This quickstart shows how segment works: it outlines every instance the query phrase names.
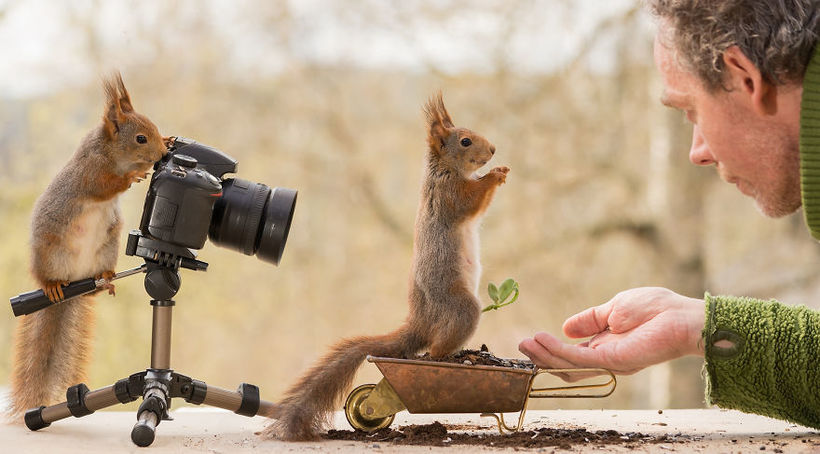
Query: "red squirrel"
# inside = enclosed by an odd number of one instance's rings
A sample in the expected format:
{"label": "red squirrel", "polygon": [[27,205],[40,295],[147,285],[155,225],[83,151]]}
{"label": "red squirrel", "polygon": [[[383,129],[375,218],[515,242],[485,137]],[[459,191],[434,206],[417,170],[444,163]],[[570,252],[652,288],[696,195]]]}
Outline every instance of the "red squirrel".
{"label": "red squirrel", "polygon": [[265,429],[264,436],[291,440],[315,439],[319,431],[328,423],[333,410],[350,386],[357,370],[367,355],[411,358],[423,349],[428,349],[432,357],[442,357],[459,349],[476,329],[480,313],[480,306],[477,294],[481,271],[479,259],[479,222],[490,203],[496,190],[506,179],[509,167],[496,167],[481,177],[475,173],[493,157],[496,149],[488,140],[471,130],[455,126],[445,107],[441,93],[428,101],[424,109],[428,130],[424,177],[415,225],[413,263],[409,285],[409,313],[404,324],[391,333],[379,336],[363,336],[344,339],[337,343],[286,392],[284,399],[278,402],[274,416],[278,419]]}
{"label": "red squirrel", "polygon": [[[166,153],[168,140],[148,118],[136,112],[120,75],[117,73],[102,82],[106,99],[102,122],[85,136],[77,150],[35,203],[31,223],[31,273],[52,302],[60,302],[64,297],[62,287],[70,281],[84,278],[109,279],[114,276],[122,221],[117,197],[135,183],[145,178],[152,165]],[[14,344],[10,416],[17,417],[28,409],[56,403],[64,399],[66,388],[82,382],[86,372],[93,331],[93,296],[85,295],[22,317],[17,324]],[[115,287],[109,282],[106,287],[112,295]]]}

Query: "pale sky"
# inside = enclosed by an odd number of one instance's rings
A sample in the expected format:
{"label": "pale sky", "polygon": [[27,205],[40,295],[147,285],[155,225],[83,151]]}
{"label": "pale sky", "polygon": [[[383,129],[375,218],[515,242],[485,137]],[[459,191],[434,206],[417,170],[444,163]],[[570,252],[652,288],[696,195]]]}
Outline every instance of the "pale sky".
{"label": "pale sky", "polygon": [[[235,72],[276,73],[288,59],[263,17],[277,8],[259,12],[253,8],[256,3],[240,0],[177,0],[175,11],[182,11],[182,16],[167,17],[164,13],[169,2],[165,0],[0,0],[0,97],[26,97],[98,79],[97,68],[89,67],[82,33],[77,28],[83,23],[92,23],[104,42],[98,44],[105,66],[112,68],[137,64],[164,64],[153,60],[152,44],[139,41],[147,30],[161,41],[197,44],[197,40],[204,32],[221,43],[216,56]],[[508,0],[474,0],[472,9],[455,11],[436,26],[408,17],[409,32],[397,33],[378,25],[371,27],[339,14],[340,8],[350,5],[334,0],[289,0],[292,27],[289,56],[308,61],[413,70],[428,62],[445,71],[481,70],[486,61],[485,49],[492,44],[502,29],[512,27],[511,39],[504,51],[514,70],[542,72],[555,69],[572,56],[580,41],[600,20],[629,8],[637,0],[573,0],[560,2],[545,0],[527,1],[527,16],[514,18],[515,23],[488,12],[488,8]],[[590,69],[604,71],[611,65],[614,55],[604,42],[592,50]],[[393,2],[384,0],[370,3],[393,15],[411,0]],[[186,24],[180,31],[176,24]]]}

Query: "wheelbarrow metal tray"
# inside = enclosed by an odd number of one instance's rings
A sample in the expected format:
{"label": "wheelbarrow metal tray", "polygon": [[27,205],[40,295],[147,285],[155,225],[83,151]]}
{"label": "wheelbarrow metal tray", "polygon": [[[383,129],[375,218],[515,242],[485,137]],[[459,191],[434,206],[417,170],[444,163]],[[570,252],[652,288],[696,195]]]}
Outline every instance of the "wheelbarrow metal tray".
{"label": "wheelbarrow metal tray", "polygon": [[400,359],[368,356],[368,361],[374,363],[399,397],[410,413],[422,414],[433,413],[492,413],[517,412],[522,410],[528,397],[530,382],[536,370],[520,369],[496,366],[472,365],[431,361]]}

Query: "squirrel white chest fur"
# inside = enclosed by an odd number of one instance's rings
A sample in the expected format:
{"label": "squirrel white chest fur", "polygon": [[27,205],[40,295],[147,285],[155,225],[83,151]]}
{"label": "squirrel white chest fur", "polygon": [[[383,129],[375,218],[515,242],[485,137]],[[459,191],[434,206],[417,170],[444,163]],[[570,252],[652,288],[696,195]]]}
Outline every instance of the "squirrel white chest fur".
{"label": "squirrel white chest fur", "polygon": [[478,218],[473,218],[464,223],[460,228],[460,233],[462,245],[462,267],[468,288],[471,289],[474,295],[478,295],[478,289],[481,273],[480,254],[479,256],[480,247],[478,229],[480,223]]}
{"label": "squirrel white chest fur", "polygon": [[106,243],[109,235],[118,234],[117,230],[112,232],[112,227],[118,222],[119,212],[117,198],[101,202],[84,202],[81,214],[68,227],[68,248],[71,252],[70,257],[65,257],[65,269],[69,270],[71,280],[84,278],[98,274],[113,267],[113,264],[100,263],[99,252],[102,244]]}

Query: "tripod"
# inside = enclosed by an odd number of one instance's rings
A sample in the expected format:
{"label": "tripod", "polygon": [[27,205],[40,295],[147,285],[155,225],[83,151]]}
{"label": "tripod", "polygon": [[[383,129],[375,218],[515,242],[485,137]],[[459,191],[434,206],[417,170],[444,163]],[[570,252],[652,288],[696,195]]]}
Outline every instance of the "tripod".
{"label": "tripod", "polygon": [[[91,391],[84,383],[67,388],[66,401],[50,406],[44,406],[28,410],[25,415],[26,426],[33,431],[48,427],[51,423],[71,416],[80,417],[88,415],[99,409],[131,402],[142,396],[143,401],[137,412],[137,421],[131,432],[131,440],[140,447],[148,446],[154,441],[156,428],[162,420],[171,420],[168,412],[172,398],[181,398],[192,404],[204,404],[230,410],[240,415],[251,417],[257,415],[273,417],[274,403],[261,400],[258,386],[244,383],[235,391],[209,386],[205,382],[177,373],[170,368],[170,357],[172,313],[175,302],[171,299],[179,290],[181,283],[178,272],[179,267],[206,271],[208,264],[194,259],[195,254],[187,248],[178,248],[143,237],[137,230],[130,234],[126,254],[145,257],[145,264],[138,269],[145,272],[145,289],[152,298],[150,302],[153,311],[150,367],[120,380],[112,385]],[[162,253],[158,253],[158,246],[162,247]]]}

